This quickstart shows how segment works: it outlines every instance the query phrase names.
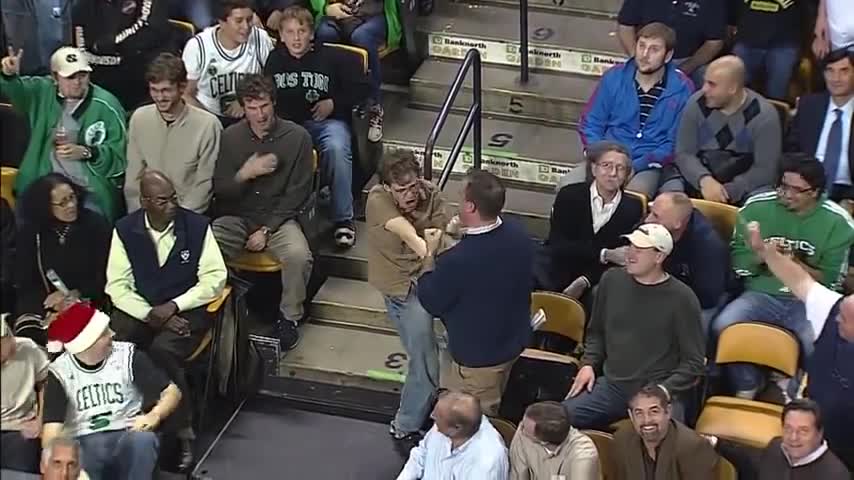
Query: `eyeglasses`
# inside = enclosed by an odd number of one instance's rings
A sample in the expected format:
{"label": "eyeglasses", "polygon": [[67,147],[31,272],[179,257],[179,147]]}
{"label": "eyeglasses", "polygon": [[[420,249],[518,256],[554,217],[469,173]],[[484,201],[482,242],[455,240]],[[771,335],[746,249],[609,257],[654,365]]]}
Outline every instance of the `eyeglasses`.
{"label": "eyeglasses", "polygon": [[78,199],[77,195],[72,193],[64,198],[57,202],[51,201],[51,205],[58,207],[63,207],[77,204]]}
{"label": "eyeglasses", "polygon": [[625,173],[629,171],[625,164],[604,161],[606,162],[599,162],[595,163],[596,168],[606,171],[616,170],[617,173]]}
{"label": "eyeglasses", "polygon": [[811,187],[803,188],[791,185],[784,182],[782,182],[777,186],[777,190],[782,193],[804,194],[812,191],[816,189]]}
{"label": "eyeglasses", "polygon": [[165,196],[152,197],[144,196],[143,198],[149,201],[158,207],[163,207],[170,203],[173,204],[178,204],[178,198],[177,194],[173,194],[167,197]]}

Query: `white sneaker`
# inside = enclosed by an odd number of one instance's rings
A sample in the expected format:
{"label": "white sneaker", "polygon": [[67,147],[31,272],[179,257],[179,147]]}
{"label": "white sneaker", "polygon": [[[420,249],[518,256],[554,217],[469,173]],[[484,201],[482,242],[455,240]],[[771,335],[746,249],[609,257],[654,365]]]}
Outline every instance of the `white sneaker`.
{"label": "white sneaker", "polygon": [[349,248],[353,246],[355,242],[355,238],[356,232],[352,226],[348,225],[341,225],[335,229],[334,234],[334,240],[337,247],[342,248]]}
{"label": "white sneaker", "polygon": [[383,116],[384,112],[381,105],[373,105],[369,111],[369,128],[367,136],[369,141],[373,143],[381,141],[383,137]]}

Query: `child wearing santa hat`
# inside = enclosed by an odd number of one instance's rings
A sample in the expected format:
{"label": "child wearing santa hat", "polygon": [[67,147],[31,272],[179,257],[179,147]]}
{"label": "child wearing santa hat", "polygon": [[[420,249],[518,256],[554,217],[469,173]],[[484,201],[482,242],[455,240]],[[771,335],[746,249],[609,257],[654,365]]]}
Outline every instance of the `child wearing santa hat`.
{"label": "child wearing santa hat", "polygon": [[[61,433],[76,438],[82,445],[82,465],[92,480],[104,480],[118,478],[129,480],[150,480],[157,466],[159,442],[155,430],[176,407],[182,393],[151,361],[145,353],[136,349],[132,343],[113,341],[108,316],[86,303],[76,303],[60,313],[48,328],[48,346],[50,350],[64,352],[50,365],[46,383],[42,443],[43,447]],[[155,405],[146,412],[142,408],[151,404]]]}

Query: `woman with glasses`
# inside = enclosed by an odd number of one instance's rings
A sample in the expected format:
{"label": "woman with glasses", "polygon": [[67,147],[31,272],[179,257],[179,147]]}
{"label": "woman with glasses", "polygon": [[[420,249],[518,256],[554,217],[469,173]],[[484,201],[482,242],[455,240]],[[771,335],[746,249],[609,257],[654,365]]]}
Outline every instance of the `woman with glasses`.
{"label": "woman with glasses", "polygon": [[52,173],[38,179],[24,192],[21,204],[22,214],[28,220],[18,232],[16,261],[17,319],[15,323],[16,335],[29,337],[44,344],[43,330],[61,306],[79,299],[86,299],[100,305],[104,298],[105,274],[111,231],[105,219],[96,213],[83,207],[87,192],[62,174]]}

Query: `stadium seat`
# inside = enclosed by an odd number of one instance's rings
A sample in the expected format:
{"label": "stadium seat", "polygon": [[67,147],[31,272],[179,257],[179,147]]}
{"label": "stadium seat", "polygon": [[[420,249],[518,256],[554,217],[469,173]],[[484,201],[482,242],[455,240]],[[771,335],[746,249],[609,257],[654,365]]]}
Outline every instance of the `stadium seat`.
{"label": "stadium seat", "polygon": [[594,430],[583,430],[582,433],[586,434],[594,443],[598,452],[600,467],[600,478],[603,480],[616,480],[618,477],[617,454],[614,445],[614,438],[612,434]]}
{"label": "stadium seat", "polygon": [[[207,364],[203,374],[204,380],[201,398],[197,389],[191,389],[192,404],[197,415],[196,419],[199,426],[204,426],[206,406],[213,377],[214,365],[220,321],[223,306],[231,292],[231,287],[226,285],[219,297],[208,305],[206,309],[213,317],[212,327],[207,331],[196,348],[185,360],[185,364],[192,366],[205,352],[209,350]],[[188,367],[187,372],[191,373],[193,369]]]}
{"label": "stadium seat", "polygon": [[[582,305],[576,300],[561,293],[542,291],[534,291],[531,298],[531,311],[532,315],[541,309],[545,312],[546,320],[539,328],[537,332],[550,332],[567,338],[579,344],[583,341],[585,322],[585,313]],[[570,352],[556,352],[560,353],[572,353]]]}
{"label": "stadium seat", "polygon": [[787,132],[789,123],[792,118],[792,114],[790,105],[783,101],[772,99],[767,99],[775,108],[778,114],[782,131]]}
{"label": "stadium seat", "polygon": [[2,167],[0,170],[0,196],[6,200],[13,209],[15,206],[14,186],[18,171],[16,168],[8,167]]}
{"label": "stadium seat", "polygon": [[[259,273],[271,273],[280,271],[284,266],[274,257],[265,251],[255,252],[245,251],[240,255],[226,264],[231,268],[238,271],[245,271]],[[317,150],[313,150],[313,165],[315,173],[315,179],[314,184],[315,194],[318,187],[318,178],[317,174],[318,164]],[[305,232],[307,237],[310,236]]]}
{"label": "stadium seat", "polygon": [[512,422],[503,418],[493,417],[489,417],[489,421],[502,437],[507,447],[509,448],[518,427]]}
{"label": "stadium seat", "polygon": [[732,238],[735,225],[737,218],[738,208],[731,205],[700,199],[691,199],[693,206],[703,214],[713,225],[724,240],[728,242]]}
{"label": "stadium seat", "polygon": [[[715,435],[761,449],[773,438],[781,434],[781,423],[782,405],[727,396],[712,396],[706,400],[697,422],[697,432]],[[768,324],[751,322],[732,325],[724,330],[720,336],[717,347],[716,364],[723,365],[730,363],[750,363],[770,368],[792,377],[797,373],[799,354],[799,344],[793,335],[784,329]]]}
{"label": "stadium seat", "polygon": [[643,217],[647,216],[648,208],[648,204],[649,200],[645,194],[639,192],[628,190],[623,190],[627,194],[633,196],[637,198],[641,201],[642,205],[643,213]]}
{"label": "stadium seat", "polygon": [[738,480],[738,475],[736,470],[732,463],[730,463],[726,458],[720,457],[717,467],[717,480]]}
{"label": "stadium seat", "polygon": [[196,34],[196,27],[191,23],[184,21],[173,19],[169,19],[168,21],[170,25],[175,31],[175,40],[176,46],[179,51],[182,51],[187,42]]}

